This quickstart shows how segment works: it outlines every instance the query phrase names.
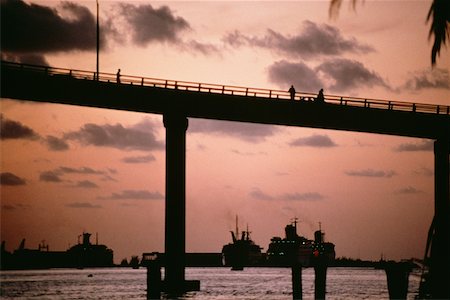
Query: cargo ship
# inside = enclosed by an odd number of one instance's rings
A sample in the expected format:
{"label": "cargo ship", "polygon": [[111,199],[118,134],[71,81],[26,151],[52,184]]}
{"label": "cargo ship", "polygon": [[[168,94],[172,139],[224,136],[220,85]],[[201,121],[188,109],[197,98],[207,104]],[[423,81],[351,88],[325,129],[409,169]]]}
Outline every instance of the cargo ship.
{"label": "cargo ship", "polygon": [[5,250],[5,242],[2,242],[0,261],[0,265],[1,269],[37,269],[60,268],[78,268],[103,267],[110,267],[114,266],[113,259],[113,251],[105,245],[98,244],[98,237],[95,244],[90,243],[90,238],[91,234],[85,232],[78,237],[78,244],[71,247],[66,251],[50,251],[48,245],[43,241],[39,245],[38,249],[29,249],[25,247],[25,239],[22,240],[18,248],[11,253]]}
{"label": "cargo ship", "polygon": [[317,258],[331,262],[335,260],[335,245],[332,243],[324,241],[324,235],[319,222],[319,230],[315,231],[313,241],[297,234],[297,229],[298,219],[294,218],[293,222],[285,227],[285,238],[277,237],[272,238],[267,251],[267,265],[274,266],[291,266],[295,264],[299,264],[305,267],[312,266]]}
{"label": "cargo ship", "polygon": [[247,231],[242,231],[239,239],[238,217],[236,217],[236,232],[231,231],[232,243],[227,244],[223,246],[222,250],[223,264],[225,266],[231,267],[232,270],[243,270],[244,267],[249,266],[258,266],[263,262],[264,258],[262,251],[262,247],[258,245],[251,239],[250,234],[247,226]]}

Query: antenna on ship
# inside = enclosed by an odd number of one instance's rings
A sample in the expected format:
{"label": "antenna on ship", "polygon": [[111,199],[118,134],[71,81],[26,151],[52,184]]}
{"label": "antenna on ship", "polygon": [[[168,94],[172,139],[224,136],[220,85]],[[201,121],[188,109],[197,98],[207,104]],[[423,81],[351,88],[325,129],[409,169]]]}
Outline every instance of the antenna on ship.
{"label": "antenna on ship", "polygon": [[96,245],[98,245],[98,232],[96,232]]}
{"label": "antenna on ship", "polygon": [[239,235],[238,220],[238,215],[236,215],[236,229],[235,234],[236,232],[236,237],[240,236]]}

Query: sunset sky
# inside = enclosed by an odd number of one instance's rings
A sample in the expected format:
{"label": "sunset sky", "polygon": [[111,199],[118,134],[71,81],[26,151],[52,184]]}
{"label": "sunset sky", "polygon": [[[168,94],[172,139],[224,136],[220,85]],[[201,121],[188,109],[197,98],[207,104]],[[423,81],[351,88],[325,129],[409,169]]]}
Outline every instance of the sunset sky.
{"label": "sunset sky", "polygon": [[[426,20],[431,1],[357,1],[355,7],[345,0],[336,17],[329,17],[329,1],[195,1],[122,1],[100,1],[101,42],[100,71],[114,73],[120,68],[122,74],[188,81],[287,90],[292,83],[298,91],[317,93],[321,87],[328,94],[450,105],[450,57],[448,48],[444,47],[433,70],[430,57],[432,40],[428,40],[429,24]],[[383,253],[388,259],[423,258],[427,233],[434,210],[434,166],[433,141],[403,137],[303,128],[190,119],[187,134],[187,252],[220,252],[223,245],[230,242],[236,213],[242,229],[248,224],[254,241],[266,250],[272,236],[284,236],[284,227],[295,217],[299,218],[299,233],[311,239],[320,221],[327,240],[336,244],[336,256],[378,260]],[[28,248],[36,248],[43,239],[54,250],[64,250],[77,243],[77,236],[84,231],[99,235],[99,242],[113,249],[116,264],[123,258],[164,249],[165,133],[161,116],[157,115],[2,99],[0,103],[1,119],[1,237],[10,252],[16,248],[24,237]],[[5,60],[92,71],[96,69],[95,1],[24,1],[1,0],[1,56]]]}

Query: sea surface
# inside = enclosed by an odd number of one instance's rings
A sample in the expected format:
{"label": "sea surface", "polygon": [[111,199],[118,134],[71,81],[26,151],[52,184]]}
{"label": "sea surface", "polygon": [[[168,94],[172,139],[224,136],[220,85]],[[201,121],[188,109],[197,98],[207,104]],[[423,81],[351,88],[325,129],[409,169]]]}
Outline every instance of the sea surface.
{"label": "sea surface", "polygon": [[[0,271],[0,299],[146,299],[146,269],[116,268],[106,268],[104,269],[61,269],[14,271]],[[291,269],[287,268],[247,268],[242,271],[232,271],[228,268],[186,268],[186,279],[193,280],[200,280],[201,291],[187,293],[178,299],[271,299],[292,299]],[[327,274],[327,299],[389,299],[388,294],[386,276],[384,271],[367,268],[329,268]],[[311,267],[302,271],[303,299],[314,299],[314,271]],[[409,280],[408,299],[413,299],[417,292],[420,280],[420,273],[410,273]],[[162,295],[162,299],[169,299],[167,295]]]}

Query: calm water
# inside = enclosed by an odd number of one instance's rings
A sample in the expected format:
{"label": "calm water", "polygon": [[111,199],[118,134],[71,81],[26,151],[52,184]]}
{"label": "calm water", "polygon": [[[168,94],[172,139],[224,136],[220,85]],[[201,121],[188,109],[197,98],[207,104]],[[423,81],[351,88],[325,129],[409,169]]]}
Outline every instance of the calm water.
{"label": "calm water", "polygon": [[[2,299],[135,299],[146,299],[146,269],[142,268],[138,270],[115,268],[113,269],[90,269],[78,270],[68,269],[17,271],[0,271],[0,294]],[[182,299],[292,299],[291,273],[290,269],[280,268],[247,268],[243,271],[232,271],[227,268],[186,268],[186,279],[201,280],[201,291],[187,293]],[[329,268],[327,275],[327,299],[388,299],[386,276],[384,271],[364,268]],[[313,268],[303,269],[303,299],[314,299],[314,272]],[[418,289],[420,277],[414,273],[409,276],[409,287],[408,298],[413,299]],[[88,278],[89,273],[94,276]]]}

